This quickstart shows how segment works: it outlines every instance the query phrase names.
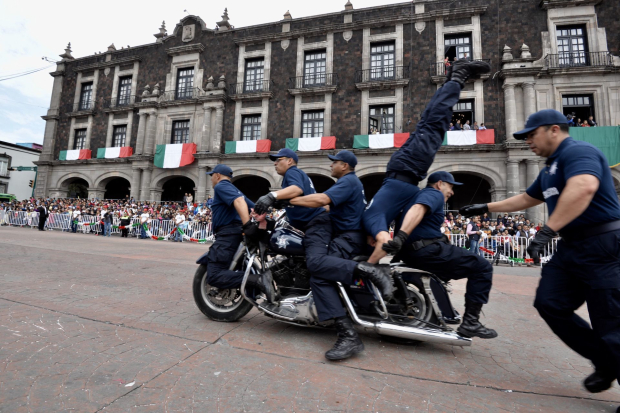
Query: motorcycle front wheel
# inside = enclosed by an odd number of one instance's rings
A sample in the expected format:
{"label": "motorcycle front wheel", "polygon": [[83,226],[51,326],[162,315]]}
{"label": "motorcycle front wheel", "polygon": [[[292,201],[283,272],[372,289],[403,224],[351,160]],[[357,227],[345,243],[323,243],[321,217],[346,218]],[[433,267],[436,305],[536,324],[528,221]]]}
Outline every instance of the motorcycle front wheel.
{"label": "motorcycle front wheel", "polygon": [[221,290],[215,287],[210,286],[207,282],[207,265],[200,265],[196,271],[193,282],[193,294],[195,302],[200,311],[211,320],[223,322],[231,322],[239,320],[249,312],[252,308],[252,304],[244,299],[239,289],[225,289]]}

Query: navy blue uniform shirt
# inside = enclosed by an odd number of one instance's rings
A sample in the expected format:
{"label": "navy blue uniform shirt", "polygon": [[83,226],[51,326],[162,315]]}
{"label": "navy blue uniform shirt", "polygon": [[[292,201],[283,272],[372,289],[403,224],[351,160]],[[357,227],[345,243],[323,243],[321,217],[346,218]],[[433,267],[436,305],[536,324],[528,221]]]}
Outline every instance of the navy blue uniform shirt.
{"label": "navy blue uniform shirt", "polygon": [[362,230],[361,224],[363,212],[366,206],[366,201],[362,183],[353,171],[342,177],[329,189],[324,193],[331,199],[330,215],[333,225],[336,230],[343,231]]}
{"label": "navy blue uniform shirt", "polygon": [[399,221],[399,227],[401,227],[406,214],[412,206],[419,204],[427,206],[429,210],[422,220],[408,238],[408,242],[413,242],[424,239],[433,239],[442,237],[441,226],[444,221],[444,196],[442,192],[436,189],[427,187],[419,192],[404,208]]}
{"label": "navy blue uniform shirt", "polygon": [[[300,196],[315,194],[316,191],[312,182],[306,174],[295,166],[291,166],[286,172],[283,179],[282,184],[282,189],[294,185],[300,188],[303,192]],[[292,208],[286,208],[287,215],[291,224],[295,227],[301,227],[326,210],[323,208],[309,208],[296,206]]]}
{"label": "navy blue uniform shirt", "polygon": [[240,197],[244,197],[249,209],[254,207],[254,203],[245,197],[243,193],[234,186],[230,180],[223,179],[214,186],[214,194],[212,206],[211,205],[213,227],[215,232],[223,226],[233,223],[239,223],[241,226],[241,220],[233,204],[236,199]]}
{"label": "navy blue uniform shirt", "polygon": [[601,151],[590,143],[580,141],[576,141],[569,137],[563,141],[553,154],[546,160],[546,166],[540,173],[537,179],[526,191],[528,195],[536,199],[546,202],[549,210],[549,216],[553,213],[559,198],[566,185],[567,180],[574,176],[587,174],[595,176],[600,181],[599,188],[587,209],[563,229],[571,229],[594,224],[600,224],[620,219],[620,204],[617,197],[607,160]]}

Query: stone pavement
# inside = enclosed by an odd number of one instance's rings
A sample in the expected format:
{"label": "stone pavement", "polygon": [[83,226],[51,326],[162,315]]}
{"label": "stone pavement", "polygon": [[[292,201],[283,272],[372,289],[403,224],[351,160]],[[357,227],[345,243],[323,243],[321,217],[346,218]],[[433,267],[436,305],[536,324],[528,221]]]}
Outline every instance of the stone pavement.
{"label": "stone pavement", "polygon": [[[23,228],[0,227],[0,412],[281,412],[580,412],[614,412],[620,401],[618,386],[604,393],[592,395],[581,388],[581,380],[592,371],[590,364],[566,348],[547,328],[531,305],[538,280],[538,269],[497,267],[490,304],[485,307],[485,323],[498,330],[500,337],[493,340],[475,339],[472,347],[461,348],[421,343],[413,346],[396,345],[369,334],[363,337],[367,349],[362,355],[340,363],[328,363],[322,355],[334,342],[334,331],[302,328],[273,321],[253,311],[238,323],[215,323],[205,318],[194,305],[191,288],[196,259],[207,246],[104,237],[48,231],[44,233]],[[464,282],[455,282],[453,296],[456,308],[463,308]]]}

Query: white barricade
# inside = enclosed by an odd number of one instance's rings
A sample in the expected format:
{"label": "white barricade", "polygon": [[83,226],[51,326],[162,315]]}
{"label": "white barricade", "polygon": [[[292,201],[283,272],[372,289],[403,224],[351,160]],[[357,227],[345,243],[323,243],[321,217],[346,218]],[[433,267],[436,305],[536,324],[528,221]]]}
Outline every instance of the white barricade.
{"label": "white barricade", "polygon": [[[508,236],[491,236],[493,237],[480,238],[479,243],[480,255],[490,261],[506,262],[526,259],[530,258],[526,251],[532,238]],[[551,241],[545,248],[540,258],[543,263],[548,261],[557,249],[558,238]],[[450,240],[451,244],[459,247],[465,248],[466,242],[468,238],[466,234],[450,234]]]}

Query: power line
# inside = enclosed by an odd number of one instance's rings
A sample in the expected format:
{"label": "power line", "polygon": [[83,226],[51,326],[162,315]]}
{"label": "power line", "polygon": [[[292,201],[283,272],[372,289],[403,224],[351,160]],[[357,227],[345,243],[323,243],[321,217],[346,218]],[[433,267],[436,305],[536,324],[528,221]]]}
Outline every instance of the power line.
{"label": "power line", "polygon": [[8,80],[24,76],[38,72],[49,68],[53,66],[54,65],[48,65],[48,66],[41,68],[24,72],[16,74],[1,76],[0,77],[0,81]]}
{"label": "power line", "polygon": [[49,108],[47,107],[43,107],[36,105],[31,104],[17,101],[12,99],[7,98],[4,96],[0,96],[0,99],[3,99],[11,101],[17,103],[25,105],[27,105],[40,108],[47,109]]}

